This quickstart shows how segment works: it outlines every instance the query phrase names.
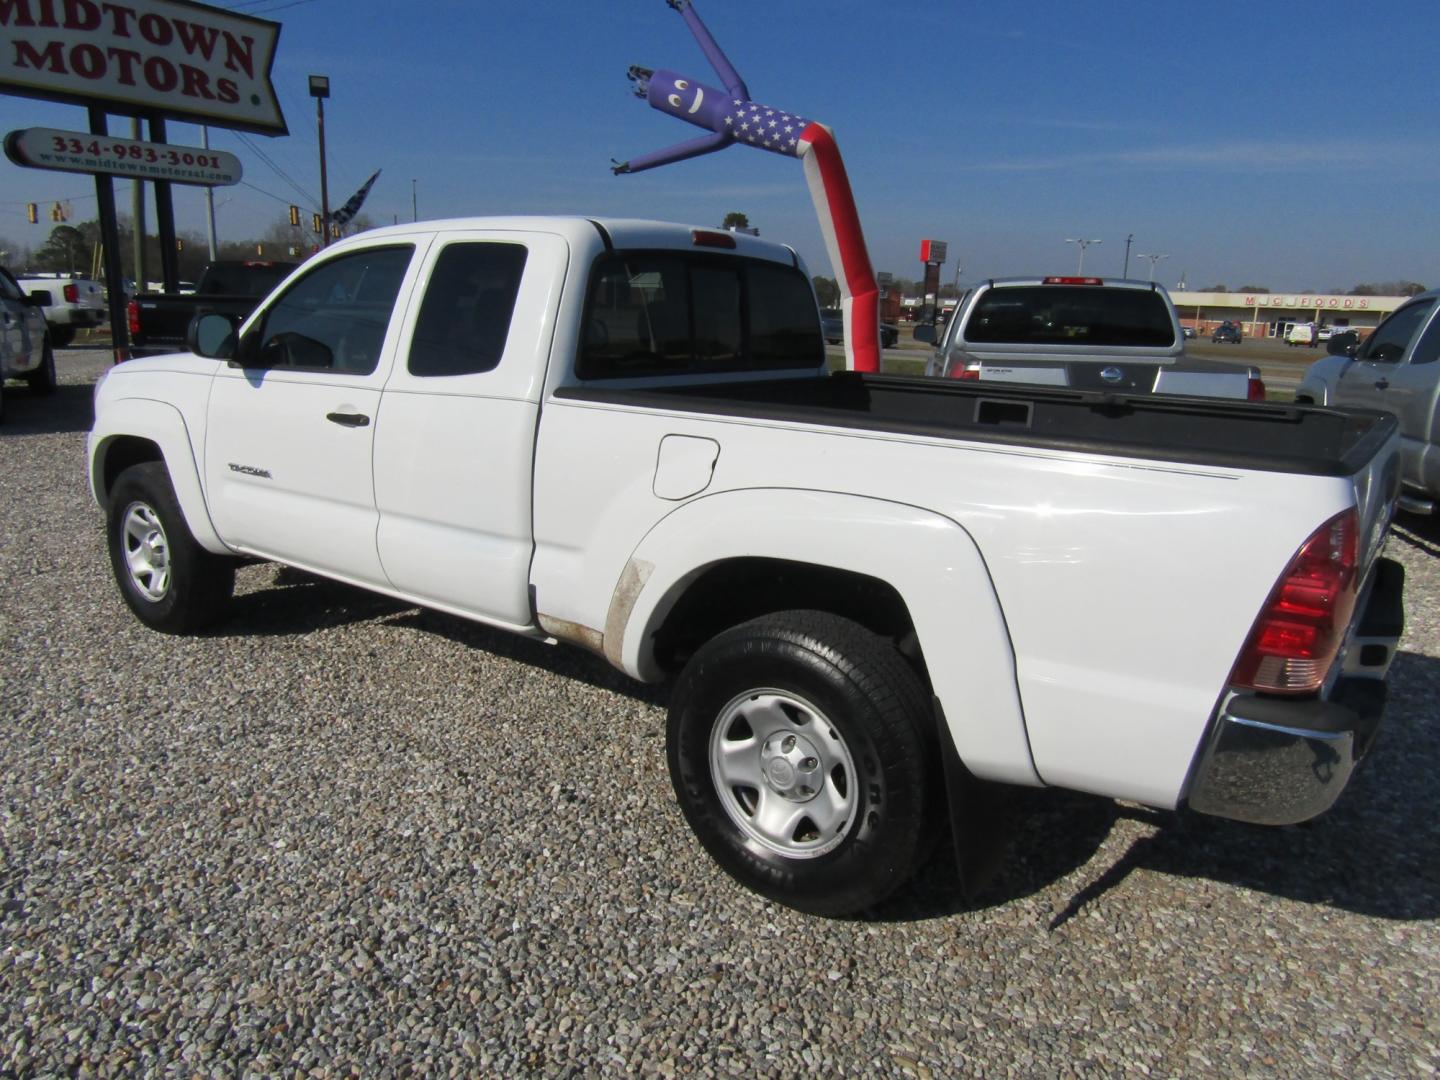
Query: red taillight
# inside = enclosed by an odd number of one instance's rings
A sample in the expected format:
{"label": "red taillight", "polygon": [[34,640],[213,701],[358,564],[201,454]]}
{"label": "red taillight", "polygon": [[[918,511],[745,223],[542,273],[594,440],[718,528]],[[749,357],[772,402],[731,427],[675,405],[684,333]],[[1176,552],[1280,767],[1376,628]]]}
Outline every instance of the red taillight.
{"label": "red taillight", "polygon": [[980,380],[980,370],[978,365],[961,364],[950,369],[947,373],[948,378],[961,380]]}
{"label": "red taillight", "polygon": [[64,285],[62,290],[64,299],[67,303],[77,303],[79,298],[78,288],[74,283],[69,283]]}
{"label": "red taillight", "polygon": [[1262,401],[1266,399],[1266,393],[1264,384],[1262,379],[1257,377],[1248,378],[1247,387],[1247,399],[1253,401]]}
{"label": "red taillight", "polygon": [[1050,276],[1042,279],[1042,284],[1049,285],[1092,285],[1096,286],[1103,285],[1103,279],[1095,277],[1055,276]]}
{"label": "red taillight", "polygon": [[140,333],[140,320],[138,303],[132,299],[127,305],[127,322],[129,333],[133,335]]}
{"label": "red taillight", "polygon": [[1357,514],[1352,508],[1331,519],[1306,541],[1279,580],[1256,621],[1232,673],[1231,684],[1236,688],[1287,694],[1309,694],[1320,688],[1339,650],[1353,612],[1357,594]]}

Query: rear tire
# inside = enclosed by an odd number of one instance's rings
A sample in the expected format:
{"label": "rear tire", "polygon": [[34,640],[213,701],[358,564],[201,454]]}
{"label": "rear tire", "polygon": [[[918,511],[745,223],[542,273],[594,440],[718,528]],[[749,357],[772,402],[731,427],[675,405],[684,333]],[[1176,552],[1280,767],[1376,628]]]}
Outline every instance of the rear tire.
{"label": "rear tire", "polygon": [[25,378],[31,392],[40,395],[49,395],[55,391],[57,383],[54,352],[50,339],[47,337],[42,346],[42,357],[40,365],[33,371],[26,374]]}
{"label": "rear tire", "polygon": [[123,470],[112,488],[107,516],[107,539],[112,568],[123,598],[139,620],[154,630],[174,634],[191,633],[218,620],[225,612],[234,587],[235,563],[231,558],[210,553],[193,540],[164,464],[150,461]]}
{"label": "rear tire", "polygon": [[729,874],[756,892],[803,912],[831,916],[854,914],[873,906],[907,882],[930,850],[940,789],[927,699],[919,679],[894,646],[849,620],[818,611],[791,611],[758,618],[720,634],[695,652],[676,685],[669,716],[667,754],[674,788],[684,814],[706,849]]}

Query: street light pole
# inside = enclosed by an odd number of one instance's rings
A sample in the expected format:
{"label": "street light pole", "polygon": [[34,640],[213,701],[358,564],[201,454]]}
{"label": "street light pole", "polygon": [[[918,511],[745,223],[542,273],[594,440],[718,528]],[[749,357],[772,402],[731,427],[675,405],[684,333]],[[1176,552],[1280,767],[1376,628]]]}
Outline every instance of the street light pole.
{"label": "street light pole", "polygon": [[1149,254],[1137,253],[1137,259],[1145,259],[1150,261],[1149,281],[1153,283],[1155,278],[1156,264],[1161,260],[1170,257],[1168,254]]}
{"label": "street light pole", "polygon": [[1083,263],[1085,255],[1085,249],[1092,244],[1099,244],[1104,242],[1100,239],[1072,238],[1066,238],[1065,242],[1079,244],[1079,258],[1077,268],[1077,275],[1083,274]]}
{"label": "street light pole", "polygon": [[418,221],[417,180],[412,177],[412,221]]}
{"label": "street light pole", "polygon": [[1122,278],[1128,278],[1128,265],[1130,254],[1131,245],[1133,241],[1133,233],[1126,236],[1126,243],[1124,267],[1122,274]]}
{"label": "street light pole", "polygon": [[321,197],[321,228],[320,247],[328,246],[330,223],[329,219],[328,188],[323,101],[330,96],[329,77],[320,75],[309,75],[309,92],[317,100],[317,123],[320,169]]}

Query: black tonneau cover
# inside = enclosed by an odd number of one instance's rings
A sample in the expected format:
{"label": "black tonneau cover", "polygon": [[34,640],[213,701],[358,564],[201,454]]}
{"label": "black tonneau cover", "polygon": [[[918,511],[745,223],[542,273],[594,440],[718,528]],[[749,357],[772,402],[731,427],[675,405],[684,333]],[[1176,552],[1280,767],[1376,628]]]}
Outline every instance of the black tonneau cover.
{"label": "black tonneau cover", "polygon": [[1375,411],[1170,396],[1137,396],[928,378],[837,372],[827,377],[627,388],[589,384],[559,388],[555,397],[643,407],[1037,447],[1188,464],[1314,475],[1351,476],[1366,468],[1398,428],[1393,416]]}

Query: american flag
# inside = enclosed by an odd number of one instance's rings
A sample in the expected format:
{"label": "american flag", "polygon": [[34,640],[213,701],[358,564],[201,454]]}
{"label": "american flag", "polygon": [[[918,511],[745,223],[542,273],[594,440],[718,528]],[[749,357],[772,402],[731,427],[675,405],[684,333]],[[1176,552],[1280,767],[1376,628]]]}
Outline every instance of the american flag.
{"label": "american flag", "polygon": [[332,222],[342,225],[347,224],[359,211],[371,188],[380,174],[381,170],[377,170],[343,206],[331,212],[330,217]]}
{"label": "american flag", "polygon": [[795,115],[751,101],[732,99],[730,111],[724,117],[724,130],[737,141],[792,157],[800,157],[799,138],[811,122]]}

